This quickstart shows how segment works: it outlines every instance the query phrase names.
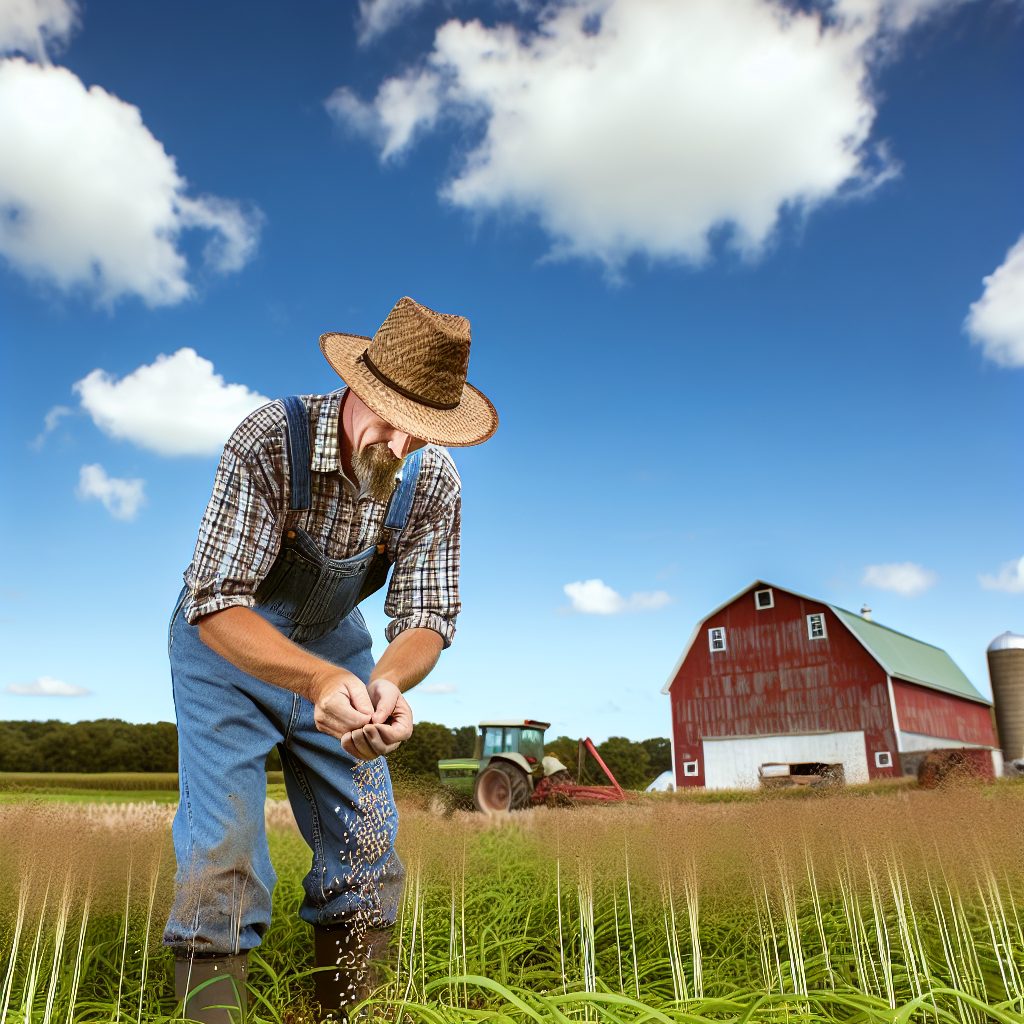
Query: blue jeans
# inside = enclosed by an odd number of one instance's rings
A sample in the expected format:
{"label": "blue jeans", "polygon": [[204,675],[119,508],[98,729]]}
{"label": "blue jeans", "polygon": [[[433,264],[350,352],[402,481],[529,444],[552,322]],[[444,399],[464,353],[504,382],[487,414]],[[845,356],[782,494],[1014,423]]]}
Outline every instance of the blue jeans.
{"label": "blue jeans", "polygon": [[[172,827],[177,866],[175,900],[163,935],[164,944],[199,952],[234,952],[258,946],[270,925],[275,872],[270,860],[264,822],[266,790],[265,759],[276,743],[280,748],[287,791],[300,831],[313,852],[312,866],[303,883],[305,894],[299,917],[311,924],[327,925],[360,916],[372,927],[387,927],[395,921],[405,873],[393,847],[398,821],[385,759],[362,763],[343,751],[338,740],[316,730],[310,701],[250,676],[208,648],[182,616],[183,590],[170,624],[169,647],[179,740],[180,803]],[[301,646],[367,681],[374,664],[370,636],[357,607],[332,631]],[[260,607],[255,610],[288,636],[295,629],[292,621]]]}

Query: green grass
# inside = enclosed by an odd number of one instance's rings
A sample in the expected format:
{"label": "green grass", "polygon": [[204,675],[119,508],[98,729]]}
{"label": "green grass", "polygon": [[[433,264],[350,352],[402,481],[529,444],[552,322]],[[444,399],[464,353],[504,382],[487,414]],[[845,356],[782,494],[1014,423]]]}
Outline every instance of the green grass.
{"label": "green grass", "polygon": [[[54,773],[0,772],[0,804],[30,801],[65,801],[81,803],[176,803],[178,799],[178,773]],[[274,799],[286,799],[283,772],[267,772],[268,797]]]}
{"label": "green grass", "polygon": [[[378,1020],[560,1022],[568,1020],[730,1022],[1024,1022],[1024,837],[1024,785],[936,793],[900,791],[708,804],[685,798],[644,801],[630,807],[534,811],[490,821],[461,812],[446,818],[403,804],[400,851],[409,873],[404,905],[395,936],[396,974],[374,999]],[[170,959],[156,944],[170,894],[169,807],[86,808],[78,805],[37,804],[0,810],[0,1021],[164,1021],[174,1012]],[[292,1024],[311,1015],[310,930],[295,914],[310,853],[276,809],[269,837],[279,880],[272,929],[252,960],[253,1020]]]}
{"label": "green grass", "polygon": [[24,772],[0,772],[0,793],[30,793],[67,790],[76,791],[95,790],[121,793],[133,791],[172,791],[176,793],[178,789],[178,773],[46,773]]}

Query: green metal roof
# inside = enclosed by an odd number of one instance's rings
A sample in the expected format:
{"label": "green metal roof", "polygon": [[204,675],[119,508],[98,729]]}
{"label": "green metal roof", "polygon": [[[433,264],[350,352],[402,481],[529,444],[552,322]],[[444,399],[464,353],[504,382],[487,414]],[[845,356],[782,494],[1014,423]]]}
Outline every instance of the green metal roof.
{"label": "green metal roof", "polygon": [[943,650],[866,619],[858,614],[830,605],[831,609],[854,634],[891,677],[896,677],[982,703],[991,704],[976,689],[948,654]]}

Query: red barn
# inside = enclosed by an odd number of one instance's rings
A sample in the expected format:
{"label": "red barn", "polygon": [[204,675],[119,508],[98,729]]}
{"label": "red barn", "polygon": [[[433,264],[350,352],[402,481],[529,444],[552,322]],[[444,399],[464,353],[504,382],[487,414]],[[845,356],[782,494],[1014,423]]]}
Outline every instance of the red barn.
{"label": "red barn", "polygon": [[945,651],[875,623],[868,618],[759,580],[706,616],[696,627],[662,691],[671,697],[674,772],[677,786],[705,786],[709,788],[756,788],[762,776],[783,775],[790,764],[795,774],[814,771],[808,766],[842,764],[846,782],[854,783],[902,774],[901,762],[914,752],[947,747],[979,747],[991,750],[996,776],[1002,769],[990,706]]}

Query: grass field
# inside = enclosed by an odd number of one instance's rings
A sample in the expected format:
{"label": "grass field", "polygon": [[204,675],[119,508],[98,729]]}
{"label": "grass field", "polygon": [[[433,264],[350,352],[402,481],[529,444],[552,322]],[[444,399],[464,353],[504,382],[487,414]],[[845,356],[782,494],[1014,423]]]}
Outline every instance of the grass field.
{"label": "grass field", "polygon": [[[424,811],[422,801],[403,801],[399,849],[408,872],[405,904],[395,936],[397,975],[377,995],[372,1010],[379,1020],[560,1022],[565,1021],[958,1021],[1024,1022],[1024,784],[1002,783],[930,793],[905,786],[808,798],[712,799],[706,794],[643,800],[629,806],[529,811],[496,820],[461,812],[446,818]],[[167,804],[35,801],[24,789],[0,810],[0,1021],[163,1021],[175,1013],[168,955],[157,945],[174,875]],[[253,1020],[292,1024],[311,1017],[310,930],[294,916],[309,856],[285,803],[270,801],[267,810],[270,844],[279,873],[274,926],[252,959]],[[146,791],[119,791],[123,801]]]}

